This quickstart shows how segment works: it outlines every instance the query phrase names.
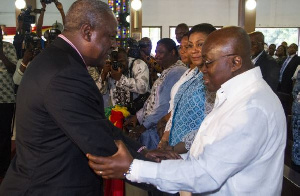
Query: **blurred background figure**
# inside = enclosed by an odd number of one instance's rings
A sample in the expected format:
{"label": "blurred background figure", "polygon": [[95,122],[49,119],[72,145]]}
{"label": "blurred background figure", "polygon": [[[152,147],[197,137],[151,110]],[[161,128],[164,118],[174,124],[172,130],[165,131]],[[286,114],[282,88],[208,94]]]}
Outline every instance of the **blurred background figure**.
{"label": "blurred background figure", "polygon": [[285,61],[286,57],[286,52],[287,54],[286,49],[287,48],[283,45],[281,45],[277,47],[275,54],[277,56],[276,61],[277,63],[280,67],[281,68],[284,61]]}
{"label": "blurred background figure", "polygon": [[159,65],[156,61],[154,57],[151,53],[152,47],[152,43],[149,37],[143,37],[138,43],[140,51],[140,58],[148,65],[149,73],[149,80],[150,88],[151,88],[155,81],[161,73],[163,70],[162,66]]}
{"label": "blurred background figure", "polygon": [[274,44],[270,44],[268,50],[268,54],[275,59],[278,57],[275,55],[276,48],[276,45]]}
{"label": "blurred background figure", "polygon": [[112,51],[110,60],[104,66],[101,74],[98,81],[96,83],[102,94],[109,94],[109,103],[106,104],[112,106],[118,105],[125,106],[131,101],[138,97],[141,94],[146,94],[149,90],[149,71],[147,66],[145,62],[140,59],[136,59],[128,56],[126,50],[122,48],[118,48],[118,51]]}
{"label": "blurred background figure", "polygon": [[179,47],[179,51],[178,51],[180,56],[180,60],[181,59],[183,63],[187,65],[187,67],[190,67],[191,61],[190,57],[188,53],[188,33],[184,34],[181,40],[181,42]]}
{"label": "blurred background figure", "polygon": [[263,77],[263,78],[276,94],[277,90],[279,74],[280,69],[275,60],[268,54],[264,51],[264,36],[262,32],[257,31],[255,32],[249,33],[250,38],[251,42],[251,56],[252,62],[255,66],[259,66],[261,70]]}
{"label": "blurred background figure", "polygon": [[16,68],[17,58],[16,51],[14,47],[11,43],[3,41],[2,30],[0,28],[0,182],[3,179],[10,163],[11,155],[11,135],[12,128],[11,128],[14,111],[15,105],[15,94],[13,80],[13,74]]}
{"label": "blurred background figure", "polygon": [[177,25],[175,31],[176,39],[179,44],[181,43],[181,40],[184,34],[188,33],[189,29],[188,25],[184,23],[181,23]]}

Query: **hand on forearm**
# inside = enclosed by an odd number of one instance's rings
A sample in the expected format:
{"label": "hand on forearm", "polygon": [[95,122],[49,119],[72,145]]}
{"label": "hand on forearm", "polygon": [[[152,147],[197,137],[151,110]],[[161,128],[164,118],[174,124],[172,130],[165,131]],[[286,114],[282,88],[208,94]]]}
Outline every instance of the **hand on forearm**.
{"label": "hand on forearm", "polygon": [[93,170],[96,174],[101,176],[105,179],[123,179],[125,178],[124,174],[128,171],[129,167],[133,160],[132,156],[131,155],[128,151],[125,145],[121,140],[119,140],[115,141],[115,142],[118,148],[118,152],[113,155],[108,157],[95,156],[87,153],[87,157],[89,160],[88,164]]}

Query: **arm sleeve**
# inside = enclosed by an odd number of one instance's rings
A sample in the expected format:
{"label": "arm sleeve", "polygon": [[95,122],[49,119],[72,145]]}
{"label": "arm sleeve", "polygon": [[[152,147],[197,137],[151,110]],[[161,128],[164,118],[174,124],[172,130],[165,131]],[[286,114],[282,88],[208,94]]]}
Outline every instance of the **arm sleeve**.
{"label": "arm sleeve", "polygon": [[[190,156],[188,160],[167,160],[160,163],[154,163],[138,160],[135,159],[131,168],[131,174],[126,176],[127,179],[136,182],[150,183],[158,187],[160,190],[168,192],[176,192],[181,190],[200,193],[212,191],[216,190],[222,186],[226,180],[243,169],[258,156],[262,147],[265,144],[268,133],[268,127],[266,115],[262,114],[262,111],[253,108],[252,110],[237,112],[232,117],[230,122],[226,123],[219,127],[219,129],[229,134],[221,134],[216,137],[213,143],[205,146],[205,151],[197,157]],[[253,118],[243,118],[243,123],[235,123],[241,120],[240,116],[246,116],[243,112],[247,112],[247,114]],[[251,127],[251,131],[249,131],[249,127]],[[260,173],[255,175],[261,175]]]}
{"label": "arm sleeve", "polygon": [[22,79],[24,73],[23,73],[19,70],[21,63],[22,59],[19,59],[16,65],[16,69],[14,73],[13,78],[14,84],[19,85],[20,85],[20,83]]}
{"label": "arm sleeve", "polygon": [[147,65],[144,61],[137,59],[139,60],[134,61],[132,72],[133,72],[133,78],[126,77],[125,75],[122,75],[119,81],[116,82],[116,86],[135,93],[141,94],[145,94],[149,89],[149,70]]}
{"label": "arm sleeve", "polygon": [[169,107],[170,96],[170,92],[175,83],[176,83],[185,71],[187,69],[183,68],[179,68],[171,71],[170,72],[166,77],[162,84],[158,87],[157,92],[157,100],[154,106],[153,112],[145,118],[143,124],[147,129],[157,124],[157,123],[163,116],[167,114]]}
{"label": "arm sleeve", "polygon": [[101,75],[103,70],[102,70],[98,80],[97,79],[96,84],[101,94],[107,94],[108,92],[109,87],[108,86],[108,77],[110,76],[107,76],[106,80],[103,81]]}
{"label": "arm sleeve", "polygon": [[114,141],[116,139],[121,139],[120,132],[107,118],[106,120],[103,109],[103,101],[92,78],[81,70],[77,70],[73,71],[67,70],[62,73],[57,74],[50,82],[45,90],[44,104],[50,116],[70,140],[74,143],[85,153],[91,153],[97,155],[106,156],[114,154],[117,150]]}
{"label": "arm sleeve", "polygon": [[18,61],[16,53],[16,50],[13,44],[9,43],[8,48],[8,50],[5,55],[11,63],[15,64],[16,65]]}

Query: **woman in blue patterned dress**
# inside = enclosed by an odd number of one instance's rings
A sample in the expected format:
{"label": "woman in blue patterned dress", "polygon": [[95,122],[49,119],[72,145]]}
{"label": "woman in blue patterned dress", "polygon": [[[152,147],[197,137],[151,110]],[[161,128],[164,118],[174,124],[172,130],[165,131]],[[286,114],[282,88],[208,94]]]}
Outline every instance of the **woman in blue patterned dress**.
{"label": "woman in blue patterned dress", "polygon": [[174,86],[171,92],[171,94],[170,109],[171,114],[164,133],[159,145],[159,148],[171,149],[175,147],[175,151],[182,153],[188,150],[193,140],[194,133],[196,133],[200,126],[206,114],[210,112],[212,108],[214,99],[213,94],[206,91],[203,82],[203,75],[200,70],[202,62],[201,50],[202,46],[208,35],[216,29],[211,24],[203,23],[193,27],[189,33],[188,53],[191,61],[190,69],[186,71],[179,81]]}

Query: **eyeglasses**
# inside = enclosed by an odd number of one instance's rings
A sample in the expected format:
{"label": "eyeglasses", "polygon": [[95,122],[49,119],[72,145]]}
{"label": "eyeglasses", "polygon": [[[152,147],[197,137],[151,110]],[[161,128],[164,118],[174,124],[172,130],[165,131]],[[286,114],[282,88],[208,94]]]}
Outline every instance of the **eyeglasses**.
{"label": "eyeglasses", "polygon": [[203,64],[207,69],[208,67],[208,65],[212,64],[212,63],[221,59],[222,58],[237,55],[235,54],[227,54],[229,55],[225,55],[218,58],[214,60],[209,60],[211,61],[207,60],[204,60],[203,58]]}

